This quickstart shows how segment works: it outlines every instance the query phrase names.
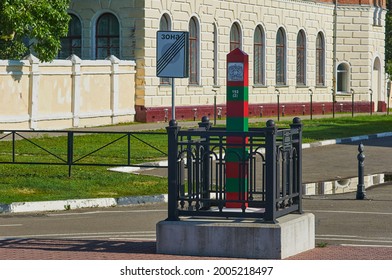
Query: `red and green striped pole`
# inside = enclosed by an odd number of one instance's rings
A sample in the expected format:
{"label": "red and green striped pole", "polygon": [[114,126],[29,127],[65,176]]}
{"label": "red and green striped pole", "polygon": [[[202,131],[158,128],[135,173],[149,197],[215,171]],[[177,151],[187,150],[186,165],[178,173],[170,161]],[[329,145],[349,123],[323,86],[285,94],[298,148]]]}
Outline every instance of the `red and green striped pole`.
{"label": "red and green striped pole", "polygon": [[[248,55],[238,48],[227,54],[227,115],[226,128],[228,132],[248,132]],[[226,208],[238,208],[247,207],[247,203],[238,202],[238,200],[247,200],[247,188],[248,174],[246,160],[248,152],[246,145],[248,141],[247,137],[233,136],[228,136],[226,140],[227,149],[226,150]]]}

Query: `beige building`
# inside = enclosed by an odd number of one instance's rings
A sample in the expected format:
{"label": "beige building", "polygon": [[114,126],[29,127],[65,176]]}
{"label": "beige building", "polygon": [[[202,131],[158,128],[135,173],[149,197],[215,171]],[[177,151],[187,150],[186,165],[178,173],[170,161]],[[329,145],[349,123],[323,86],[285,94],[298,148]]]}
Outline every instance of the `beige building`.
{"label": "beige building", "polygon": [[[72,17],[68,37],[63,39],[63,47],[58,59],[67,59],[72,53],[84,61],[101,60],[113,55],[123,63],[135,63],[135,82],[118,85],[122,96],[130,97],[121,99],[121,105],[133,114],[127,118],[145,122],[162,121],[170,117],[172,101],[171,79],[156,77],[156,61],[157,31],[189,31],[189,78],[175,79],[176,120],[199,118],[203,115],[213,115],[215,102],[219,113],[225,114],[226,90],[226,55],[237,46],[249,55],[249,116],[276,115],[278,94],[280,114],[293,115],[309,114],[311,93],[314,113],[331,113],[334,101],[334,111],[351,111],[351,102],[354,98],[356,111],[381,111],[386,109],[386,85],[384,67],[385,0],[271,0],[259,1],[237,0],[71,0],[69,11]],[[103,89],[106,81],[102,78],[100,82]],[[93,94],[101,94],[98,86]],[[99,98],[90,102],[98,102]]]}

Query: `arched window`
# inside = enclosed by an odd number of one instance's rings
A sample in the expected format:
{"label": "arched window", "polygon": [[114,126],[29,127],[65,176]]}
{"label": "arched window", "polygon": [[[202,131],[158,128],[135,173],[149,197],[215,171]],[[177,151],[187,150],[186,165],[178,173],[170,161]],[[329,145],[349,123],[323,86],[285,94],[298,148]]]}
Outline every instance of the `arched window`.
{"label": "arched window", "polygon": [[72,14],[70,14],[71,20],[70,18],[67,37],[61,38],[61,50],[59,51],[58,58],[63,59],[67,58],[68,57],[73,54],[78,55],[76,56],[81,57],[81,44],[82,46],[81,32],[82,28],[81,27],[81,23],[78,17]]}
{"label": "arched window", "polygon": [[283,28],[279,28],[276,39],[276,84],[279,85],[285,85],[286,83],[286,39],[285,32]]}
{"label": "arched window", "polygon": [[189,27],[189,80],[189,84],[198,84],[199,82],[199,31],[199,27],[198,20],[194,17],[190,18]]}
{"label": "arched window", "polygon": [[238,23],[234,23],[231,28],[230,33],[230,51],[231,51],[237,48],[241,48],[241,32],[240,27]]}
{"label": "arched window", "polygon": [[106,14],[101,15],[98,20],[96,26],[96,59],[103,59],[111,55],[115,55],[115,56],[119,57],[119,23],[117,19],[114,15],[109,13],[104,13]]}
{"label": "arched window", "polygon": [[[160,20],[160,26],[159,24],[160,31],[170,31],[171,29],[171,23],[170,18],[168,14],[163,14]],[[164,78],[160,78],[160,84],[165,85],[171,85],[170,78]]]}
{"label": "arched window", "polygon": [[378,0],[378,15],[377,19],[378,19],[377,25],[380,26],[382,26],[382,19],[383,5],[381,0]]}
{"label": "arched window", "polygon": [[170,18],[168,14],[163,14],[160,20],[160,31],[170,31],[171,29],[171,23]]}
{"label": "arched window", "polygon": [[317,36],[316,43],[316,85],[319,86],[324,86],[325,84],[325,48],[324,37],[323,35],[320,31]]}
{"label": "arched window", "polygon": [[263,30],[261,26],[257,26],[255,30],[254,37],[254,84],[264,85],[265,81],[265,66],[264,59],[265,55],[264,34]]}
{"label": "arched window", "polygon": [[381,18],[383,7],[382,9],[382,4],[381,0],[375,0],[373,3],[374,9],[373,20],[373,24],[377,26],[381,26],[382,25]]}
{"label": "arched window", "polygon": [[296,81],[297,85],[305,85],[306,83],[306,43],[305,34],[303,30],[302,30],[298,33],[297,38],[297,60],[296,77]]}
{"label": "arched window", "polygon": [[349,76],[349,66],[345,63],[340,63],[337,68],[337,92],[342,93],[347,93],[349,90],[350,81]]}

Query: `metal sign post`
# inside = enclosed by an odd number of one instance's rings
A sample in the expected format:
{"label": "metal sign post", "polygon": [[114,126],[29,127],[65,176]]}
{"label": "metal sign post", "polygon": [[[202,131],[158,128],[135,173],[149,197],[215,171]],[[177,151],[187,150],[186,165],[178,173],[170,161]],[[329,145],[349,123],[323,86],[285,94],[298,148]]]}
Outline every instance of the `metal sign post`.
{"label": "metal sign post", "polygon": [[171,119],[174,120],[175,120],[176,116],[175,111],[175,79],[173,78],[171,78],[172,95],[172,110]]}
{"label": "metal sign post", "polygon": [[189,57],[188,53],[189,49],[189,33],[180,31],[157,31],[157,42],[156,55],[157,59],[156,76],[163,78],[171,78],[172,90],[172,120],[175,120],[175,82],[174,78],[187,78],[189,75]]}

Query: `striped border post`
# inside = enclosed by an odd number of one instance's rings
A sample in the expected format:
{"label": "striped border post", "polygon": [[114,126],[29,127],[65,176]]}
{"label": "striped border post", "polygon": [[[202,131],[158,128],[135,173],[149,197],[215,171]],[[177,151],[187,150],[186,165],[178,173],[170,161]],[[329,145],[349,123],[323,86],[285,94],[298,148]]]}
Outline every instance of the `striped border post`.
{"label": "striped border post", "polygon": [[[248,55],[238,48],[227,54],[227,111],[226,130],[229,132],[248,132]],[[247,156],[248,152],[246,145],[248,142],[248,138],[239,136],[228,136],[226,140],[227,149],[226,150],[226,208],[245,208],[249,205],[245,202],[247,199],[248,172],[247,163]],[[239,200],[244,201],[239,203]]]}

